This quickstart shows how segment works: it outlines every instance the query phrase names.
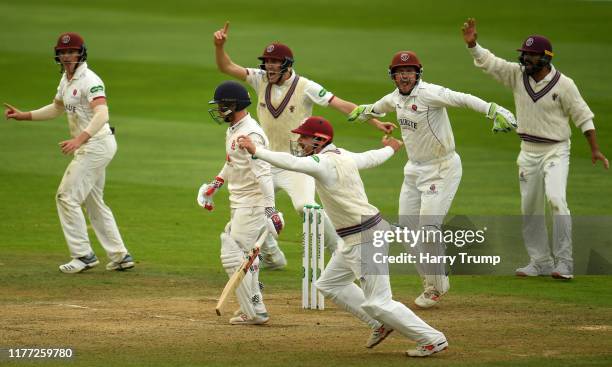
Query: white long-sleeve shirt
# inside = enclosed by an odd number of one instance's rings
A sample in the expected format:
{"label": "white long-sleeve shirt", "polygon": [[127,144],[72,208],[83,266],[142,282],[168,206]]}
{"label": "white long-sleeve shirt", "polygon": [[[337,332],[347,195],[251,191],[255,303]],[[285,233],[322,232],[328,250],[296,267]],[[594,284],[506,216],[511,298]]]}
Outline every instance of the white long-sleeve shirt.
{"label": "white long-sleeve shirt", "polygon": [[593,119],[594,115],[580,94],[573,80],[560,73],[551,64],[551,72],[542,80],[537,82],[532,78],[523,73],[521,66],[515,62],[509,62],[496,56],[486,49],[477,44],[474,48],[468,48],[474,59],[474,64],[495,79],[512,90],[514,97],[518,127],[517,132],[523,141],[521,145],[522,149],[529,151],[538,151],[552,143],[563,142],[569,139],[571,135],[569,121],[570,117],[575,125],[583,131],[594,129]]}
{"label": "white long-sleeve shirt", "polygon": [[385,96],[374,104],[373,110],[378,113],[396,112],[406,150],[410,161],[421,163],[450,156],[455,150],[454,138],[446,109],[448,107],[458,107],[469,108],[483,114],[488,112],[489,104],[478,97],[454,91],[438,85],[428,83],[421,80],[413,89],[409,95],[402,95],[397,88],[391,93]]}
{"label": "white long-sleeve shirt", "polygon": [[350,246],[361,243],[360,225],[371,218],[380,220],[379,210],[368,202],[363,183],[359,174],[359,170],[377,166],[385,162],[394,154],[394,150],[390,147],[358,153],[350,152],[330,144],[318,154],[305,157],[296,157],[284,152],[275,152],[261,148],[257,148],[254,156],[266,161],[279,168],[304,173],[315,178],[316,182],[316,189],[325,210],[335,228],[343,238],[346,245]]}

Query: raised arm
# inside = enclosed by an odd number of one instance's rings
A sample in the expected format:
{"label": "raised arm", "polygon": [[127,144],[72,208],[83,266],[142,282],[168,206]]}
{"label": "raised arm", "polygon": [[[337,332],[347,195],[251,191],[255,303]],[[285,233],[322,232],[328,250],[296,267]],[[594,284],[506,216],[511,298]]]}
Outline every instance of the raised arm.
{"label": "raised arm", "polygon": [[476,20],[469,17],[462,27],[463,38],[474,60],[474,64],[495,79],[509,88],[514,88],[516,81],[516,74],[521,72],[520,64],[513,62],[509,62],[496,56],[488,50],[480,46],[477,42]]}
{"label": "raised arm", "polygon": [[229,21],[227,21],[224,27],[214,33],[214,40],[216,63],[219,70],[223,73],[244,81],[247,76],[247,70],[243,67],[234,63],[224,49],[224,45],[228,37]]}

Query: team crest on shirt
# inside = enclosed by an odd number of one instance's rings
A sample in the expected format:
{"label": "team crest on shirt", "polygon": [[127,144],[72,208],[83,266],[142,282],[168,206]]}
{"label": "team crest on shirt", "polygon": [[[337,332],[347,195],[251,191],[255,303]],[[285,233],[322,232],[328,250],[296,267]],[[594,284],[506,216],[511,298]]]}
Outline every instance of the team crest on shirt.
{"label": "team crest on shirt", "polygon": [[295,110],[295,106],[289,106],[289,110],[292,114]]}
{"label": "team crest on shirt", "polygon": [[74,89],[72,93],[73,96],[76,96],[77,94],[77,89]]}
{"label": "team crest on shirt", "polygon": [[[234,140],[233,139],[231,146],[231,150],[235,150],[236,141]],[[229,156],[228,157],[229,159]]]}
{"label": "team crest on shirt", "polygon": [[438,194],[438,192],[435,184],[431,184],[429,188],[429,191],[426,193],[429,195],[434,195]]}
{"label": "team crest on shirt", "polygon": [[418,105],[414,104],[411,106],[411,108],[415,113],[417,110],[417,106]]}

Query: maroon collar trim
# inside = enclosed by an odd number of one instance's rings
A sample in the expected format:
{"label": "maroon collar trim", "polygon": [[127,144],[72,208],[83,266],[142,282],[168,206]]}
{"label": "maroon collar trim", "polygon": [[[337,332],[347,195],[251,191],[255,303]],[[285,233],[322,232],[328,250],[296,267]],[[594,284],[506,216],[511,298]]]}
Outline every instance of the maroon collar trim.
{"label": "maroon collar trim", "polygon": [[274,118],[278,118],[284,110],[288,104],[297,86],[299,80],[299,76],[296,75],[291,85],[284,98],[281,102],[277,109],[272,104],[271,96],[271,92],[272,84],[268,83],[265,93],[265,100],[267,108]]}
{"label": "maroon collar trim", "polygon": [[529,82],[529,76],[525,73],[523,73],[523,83],[526,90],[529,95],[534,102],[536,102],[543,97],[556,85],[560,78],[561,74],[559,71],[556,71],[555,75],[550,81],[543,89],[536,93],[532,88]]}

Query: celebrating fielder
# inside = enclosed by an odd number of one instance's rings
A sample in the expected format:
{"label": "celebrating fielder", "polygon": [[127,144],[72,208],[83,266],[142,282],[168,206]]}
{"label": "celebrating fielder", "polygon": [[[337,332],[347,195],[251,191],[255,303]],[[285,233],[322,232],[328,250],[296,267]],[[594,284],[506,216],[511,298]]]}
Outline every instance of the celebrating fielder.
{"label": "celebrating fielder", "polygon": [[[343,239],[343,245],[337,249],[316,284],[317,288],[327,297],[369,325],[373,330],[366,347],[371,348],[378,344],[394,330],[418,343],[416,349],[406,351],[408,356],[423,357],[444,350],[448,345],[444,335],[427,324],[404,305],[392,299],[387,263],[375,265],[366,255],[373,247],[372,241],[367,239],[367,232],[390,229],[389,224],[383,220],[377,208],[368,202],[359,170],[377,166],[384,162],[400,149],[402,142],[393,138],[383,139],[384,148],[357,154],[338,148],[333,144],[333,129],[330,123],[322,117],[311,117],[291,132],[300,135],[292,150],[299,157],[283,152],[275,152],[256,145],[249,137],[239,136],[239,145],[259,160],[263,160],[283,169],[304,173],[315,179],[317,192],[337,232]],[[360,279],[361,289],[353,282]]]}
{"label": "celebrating fielder", "polygon": [[[554,54],[550,40],[540,35],[529,36],[517,51],[521,52],[518,63],[512,63],[497,57],[477,43],[476,21],[469,18],[463,27],[463,37],[474,60],[475,65],[513,91],[519,125],[517,132],[521,140],[521,150],[517,159],[523,219],[523,239],[530,258],[529,264],[516,270],[516,276],[552,275],[556,279],[573,279],[573,263],[571,237],[571,218],[566,199],[567,180],[570,158],[570,131],[569,118],[583,132],[591,148],[591,159],[594,165],[599,159],[609,169],[609,163],[598,147],[593,120],[594,115],[580,94],[573,80],[559,72],[551,63]],[[545,217],[546,200],[550,205],[553,216],[553,235],[552,256],[549,248]]]}
{"label": "celebrating fielder", "polygon": [[[198,193],[197,200],[201,206],[210,210],[214,209],[213,196],[227,180],[231,209],[231,218],[221,236],[221,260],[224,268],[229,276],[238,271],[247,254],[251,251],[259,235],[268,226],[272,235],[277,236],[283,226],[282,214],[275,210],[274,195],[270,166],[266,161],[253,159],[237,146],[237,137],[241,135],[249,136],[257,146],[263,148],[268,146],[268,139],[259,125],[245,109],[251,102],[247,91],[240,83],[227,81],[217,87],[211,104],[217,104],[217,108],[213,108],[209,111],[214,120],[220,123],[230,123],[226,135],[226,161],[221,171],[211,183],[202,185]],[[234,325],[264,324],[270,320],[261,293],[259,279],[259,260],[256,259],[238,288],[236,294],[240,307],[240,312],[229,321]]]}
{"label": "celebrating fielder", "polygon": [[[214,34],[217,68],[222,72],[250,84],[257,94],[257,117],[270,140],[271,151],[289,152],[289,141],[296,138],[291,132],[306,118],[311,116],[313,105],[330,106],[343,113],[348,114],[357,106],[352,103],[342,100],[318,84],[302,76],[297,75],[293,69],[294,57],[289,47],[280,43],[273,43],[267,46],[259,59],[261,63],[259,69],[243,67],[234,63],[225,51],[224,46],[228,36],[228,23]],[[272,167],[275,190],[281,189],[287,192],[295,209],[301,217],[304,205],[315,203],[314,180],[309,176]],[[270,236],[262,248],[263,264],[267,269],[283,268],[287,262],[284,255],[273,238]],[[325,217],[325,236],[326,246],[331,249],[335,248],[337,237],[331,224]],[[391,132],[395,126],[391,123],[384,123],[374,119],[369,122],[377,128],[385,132]]]}
{"label": "celebrating fielder", "polygon": [[[380,117],[389,112],[396,111],[409,160],[404,168],[404,179],[399,200],[399,224],[413,230],[420,230],[431,232],[439,231],[457,190],[462,176],[461,160],[455,149],[454,139],[446,107],[459,107],[468,108],[481,113],[494,121],[493,132],[506,132],[517,126],[514,117],[510,111],[494,103],[488,103],[474,96],[454,91],[422,80],[422,65],[415,53],[411,51],[400,51],[393,56],[388,72],[396,87],[394,91],[372,105],[361,105],[351,113],[349,119],[366,119],[376,116]],[[414,302],[419,306],[424,308],[433,307],[448,290],[450,286],[444,263],[432,265],[417,263],[417,268],[423,279],[424,291]],[[423,241],[413,245],[419,252],[434,256],[444,256],[445,245],[438,240],[440,236],[428,236],[430,242]]]}
{"label": "celebrating fielder", "polygon": [[86,64],[87,51],[83,38],[75,33],[63,33],[59,38],[55,47],[55,60],[61,67],[63,73],[53,103],[33,111],[23,112],[8,104],[5,113],[7,119],[40,121],[54,119],[66,111],[72,139],[58,143],[63,154],[74,156],[64,174],[56,195],[56,202],[61,224],[72,258],[70,262],[59,266],[60,271],[67,273],[78,273],[96,266],[99,262],[91,247],[87,232],[86,221],[80,205],[85,205],[92,226],[97,237],[111,261],[106,265],[106,270],[124,270],[134,267],[134,261],[124,245],[111,210],[104,202],[103,195],[106,168],[114,156],[117,148],[116,141],[108,122],[109,116],[104,85],[102,81]]}

